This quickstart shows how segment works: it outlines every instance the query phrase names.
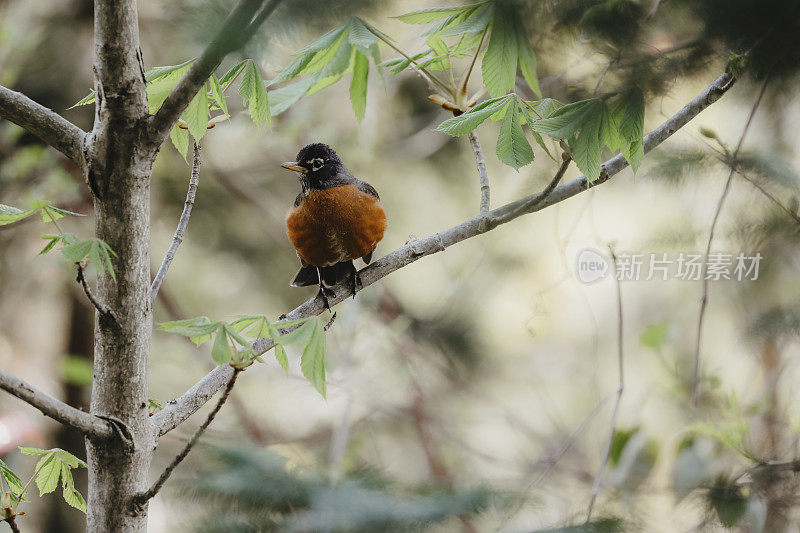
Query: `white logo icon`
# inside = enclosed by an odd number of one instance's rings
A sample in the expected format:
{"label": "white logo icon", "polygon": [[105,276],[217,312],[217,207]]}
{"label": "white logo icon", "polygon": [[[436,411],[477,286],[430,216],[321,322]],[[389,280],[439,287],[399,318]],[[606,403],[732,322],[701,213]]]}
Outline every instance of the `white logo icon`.
{"label": "white logo icon", "polygon": [[608,276],[610,268],[608,260],[595,249],[587,248],[580,251],[577,256],[575,274],[580,281],[585,284],[590,284],[601,280]]}

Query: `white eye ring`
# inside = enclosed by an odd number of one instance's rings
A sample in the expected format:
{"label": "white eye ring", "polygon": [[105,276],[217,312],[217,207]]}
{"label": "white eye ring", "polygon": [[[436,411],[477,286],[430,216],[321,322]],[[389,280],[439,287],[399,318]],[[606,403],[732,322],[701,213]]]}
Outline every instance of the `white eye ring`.
{"label": "white eye ring", "polygon": [[312,162],[312,170],[315,171],[321,169],[324,164],[324,160],[320,158],[315,158]]}

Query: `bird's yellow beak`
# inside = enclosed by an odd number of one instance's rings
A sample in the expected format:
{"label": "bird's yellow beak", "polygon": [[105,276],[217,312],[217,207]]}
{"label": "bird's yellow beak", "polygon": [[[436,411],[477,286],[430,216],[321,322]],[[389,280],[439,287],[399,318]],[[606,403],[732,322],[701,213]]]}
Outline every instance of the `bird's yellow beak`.
{"label": "bird's yellow beak", "polygon": [[287,162],[285,162],[281,164],[282,167],[296,172],[305,172],[306,170],[305,168],[297,164],[297,162],[291,161]]}

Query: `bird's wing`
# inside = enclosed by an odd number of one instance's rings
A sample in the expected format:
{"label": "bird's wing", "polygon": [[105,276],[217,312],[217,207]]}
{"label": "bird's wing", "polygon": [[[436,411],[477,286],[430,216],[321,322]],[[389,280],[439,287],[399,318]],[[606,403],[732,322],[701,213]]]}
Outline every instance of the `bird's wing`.
{"label": "bird's wing", "polygon": [[375,188],[367,182],[356,179],[356,185],[359,190],[374,197],[379,200],[380,200],[379,194]]}

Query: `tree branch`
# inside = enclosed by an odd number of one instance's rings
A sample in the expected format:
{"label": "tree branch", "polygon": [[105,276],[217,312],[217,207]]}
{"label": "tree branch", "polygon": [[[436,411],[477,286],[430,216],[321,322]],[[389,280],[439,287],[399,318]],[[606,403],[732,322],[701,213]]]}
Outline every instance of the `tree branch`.
{"label": "tree branch", "polygon": [[[356,289],[361,290],[393,272],[429,255],[442,251],[448,247],[465,240],[482,234],[525,214],[537,211],[563,201],[587,190],[590,186],[584,175],[556,187],[556,179],[543,191],[510,203],[461,223],[444,231],[407,244],[379,259],[359,272],[362,285]],[[176,427],[206,403],[226,382],[230,377],[232,370],[229,366],[222,366],[213,370],[180,397],[174,400],[151,419],[158,437]],[[651,151],[676,132],[706,108],[718,100],[735,83],[735,78],[726,73],[719,77],[689,103],[644,138],[644,152]],[[325,309],[322,300],[316,297],[307,301],[284,316],[285,322],[302,319],[321,314]],[[600,177],[592,183],[591,187],[604,183],[629,165],[621,153],[602,164]],[[328,297],[329,304],[333,305],[349,298],[352,293],[346,282],[334,287],[337,296]],[[274,346],[272,339],[257,339],[252,346],[256,355],[263,354]],[[567,159],[555,176],[560,179],[566,169]]]}
{"label": "tree branch", "polygon": [[84,268],[80,263],[77,263],[77,276],[76,281],[81,284],[87,297],[98,312],[111,318],[116,322],[116,318],[113,312],[109,306],[101,302],[94,294],[85,279]]}
{"label": "tree branch", "polygon": [[47,144],[61,152],[74,162],[82,169],[86,167],[83,150],[84,139],[86,132],[51,110],[35,102],[26,96],[0,85],[0,116],[18,125],[35,135]]}
{"label": "tree branch", "polygon": [[[736,170],[737,166],[737,158],[746,135],[765,92],[770,77],[766,78],[752,107],[736,147],[730,161],[730,171],[716,208],[709,232],[705,254],[706,262],[711,250],[716,226]],[[698,319],[695,349],[692,394],[692,405],[697,407],[700,391],[700,358],[702,331],[708,300],[709,281],[706,274],[708,265],[704,261],[701,274],[702,280],[702,294]]]}
{"label": "tree branch", "polygon": [[239,374],[243,369],[232,367],[232,373],[223,392],[214,408],[208,415],[206,419],[203,423],[195,432],[181,451],[173,460],[162,473],[158,479],[149,490],[135,497],[135,504],[139,506],[143,505],[157,494],[176,467],[183,461],[218,413],[228,398]]}
{"label": "tree branch", "polygon": [[474,130],[469,132],[468,136],[473,151],[475,155],[476,163],[480,181],[481,198],[480,205],[480,213],[487,213],[490,209],[490,188],[488,176],[486,169],[485,161],[480,143]]}
{"label": "tree branch", "polygon": [[[610,429],[604,449],[602,462],[594,481],[591,492],[591,497],[587,513],[586,524],[590,522],[592,513],[608,461],[616,429],[616,425],[621,399],[624,389],[624,355],[623,342],[624,338],[623,331],[623,308],[620,279],[615,276],[617,293],[617,322],[618,368],[618,387],[616,393],[616,398],[611,417]],[[613,248],[609,248],[612,259],[612,266],[615,273],[617,269],[617,257]]]}
{"label": "tree branch", "polygon": [[151,143],[156,147],[162,144],[177,120],[206,81],[227,55],[244,45],[254,34],[258,28],[282,0],[271,0],[259,11],[265,0],[241,0],[230,14],[213,40],[205,49],[174,88],[155,115],[150,118],[149,135]]}
{"label": "tree branch", "polygon": [[31,405],[47,416],[61,423],[74,428],[91,437],[100,438],[108,438],[113,436],[114,432],[110,425],[92,414],[76,409],[57,399],[35,388],[23,380],[0,369],[0,389],[4,390],[10,394]]}
{"label": "tree branch", "polygon": [[173,239],[151,285],[150,294],[151,303],[155,301],[157,295],[167,271],[184,237],[194,203],[196,193],[199,181],[199,171],[201,163],[201,151],[199,143],[194,143],[194,154],[188,189],[184,206],[179,222],[174,234]]}

